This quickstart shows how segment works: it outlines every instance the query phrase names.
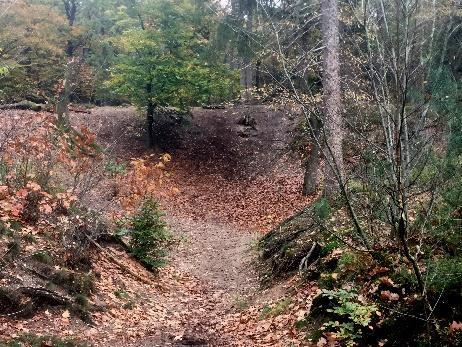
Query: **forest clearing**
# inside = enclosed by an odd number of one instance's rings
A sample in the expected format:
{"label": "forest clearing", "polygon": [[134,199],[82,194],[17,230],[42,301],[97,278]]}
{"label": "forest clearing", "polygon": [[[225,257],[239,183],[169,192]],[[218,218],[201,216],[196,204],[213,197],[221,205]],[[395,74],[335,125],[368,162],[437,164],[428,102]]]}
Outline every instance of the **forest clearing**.
{"label": "forest clearing", "polygon": [[462,173],[461,53],[462,5],[459,0],[368,0],[0,0],[0,305],[0,346],[67,347],[94,346],[215,346],[219,347],[376,346],[459,346],[462,342]]}

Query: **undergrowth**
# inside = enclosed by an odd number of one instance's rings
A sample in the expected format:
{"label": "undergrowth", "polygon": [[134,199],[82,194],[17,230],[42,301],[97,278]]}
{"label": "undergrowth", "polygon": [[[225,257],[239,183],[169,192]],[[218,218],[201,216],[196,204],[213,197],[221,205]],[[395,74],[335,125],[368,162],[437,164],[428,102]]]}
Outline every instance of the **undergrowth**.
{"label": "undergrowth", "polygon": [[133,256],[139,260],[144,265],[150,269],[154,270],[166,265],[167,251],[169,245],[171,241],[171,235],[163,218],[163,214],[156,200],[152,198],[148,198],[143,201],[141,205],[134,215],[130,216],[120,223],[119,227],[115,234],[122,239],[128,236],[128,247]]}
{"label": "undergrowth", "polygon": [[3,342],[0,341],[0,347],[89,347],[88,343],[79,342],[73,339],[69,338],[62,338],[54,336],[40,336],[32,334],[26,334],[15,338],[9,341]]}

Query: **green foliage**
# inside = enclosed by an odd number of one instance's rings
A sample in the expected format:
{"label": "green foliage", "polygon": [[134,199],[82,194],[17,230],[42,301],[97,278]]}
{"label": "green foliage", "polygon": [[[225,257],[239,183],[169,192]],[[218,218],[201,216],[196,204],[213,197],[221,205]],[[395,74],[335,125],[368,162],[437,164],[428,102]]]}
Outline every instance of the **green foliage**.
{"label": "green foliage", "polygon": [[189,106],[198,105],[202,103],[215,103],[233,98],[238,90],[238,78],[237,74],[218,61],[212,61],[204,55],[210,42],[204,35],[202,30],[198,30],[203,23],[197,23],[198,18],[194,14],[194,6],[192,1],[188,0],[176,1],[159,0],[144,2],[142,22],[135,27],[131,27],[125,30],[121,36],[113,39],[113,43],[120,49],[116,65],[111,69],[111,77],[109,84],[116,92],[127,97],[136,105],[141,108],[146,107],[150,103],[160,106],[173,106],[183,109]]}
{"label": "green foliage", "polygon": [[74,339],[68,338],[63,338],[52,336],[40,336],[32,334],[26,334],[15,338],[9,341],[0,342],[0,347],[21,347],[25,346],[36,347],[48,346],[53,347],[88,347],[89,345],[85,343],[75,341]]}
{"label": "green foliage", "polygon": [[122,299],[127,299],[129,298],[129,294],[125,291],[120,289],[118,291],[117,289],[114,293],[115,296]]}
{"label": "green foliage", "polygon": [[37,251],[32,254],[32,258],[39,262],[50,265],[53,264],[53,258],[48,252],[44,251]]}
{"label": "green foliage", "polygon": [[339,241],[335,239],[334,240],[330,240],[323,245],[320,252],[321,256],[324,256],[328,254],[340,246]]}
{"label": "green foliage", "polygon": [[13,236],[13,232],[12,229],[9,228],[6,223],[1,220],[0,221],[0,235],[9,236]]}
{"label": "green foliage", "polygon": [[114,177],[121,174],[124,174],[126,170],[126,163],[117,163],[114,159],[113,161],[112,159],[108,161],[105,166],[105,171],[112,177]]}
{"label": "green foliage", "polygon": [[358,252],[352,251],[344,251],[341,255],[338,261],[337,268],[343,279],[353,279],[353,281],[358,274],[366,270],[371,264],[371,259],[364,254]]}
{"label": "green foliage", "polygon": [[11,4],[0,17],[0,25],[2,29],[0,33],[0,102],[11,101],[19,101],[31,96],[40,96],[53,97],[54,89],[62,75],[63,68],[65,63],[65,54],[64,49],[66,41],[73,36],[63,15],[62,15],[46,4],[41,4],[20,0]]}
{"label": "green foliage", "polygon": [[236,296],[233,300],[233,306],[236,310],[241,311],[248,309],[250,305],[249,300],[245,297],[240,296]]}
{"label": "green foliage", "polygon": [[262,310],[260,317],[261,319],[265,319],[271,317],[275,317],[284,313],[292,302],[292,299],[289,297],[279,300],[276,304],[269,306],[271,305],[265,305]]}
{"label": "green foliage", "polygon": [[0,66],[0,77],[3,77],[7,75],[8,74],[8,70],[9,70],[7,66]]}
{"label": "green foliage", "polygon": [[357,293],[353,291],[342,289],[336,290],[323,290],[321,295],[335,301],[336,303],[334,307],[326,310],[339,318],[339,320],[332,320],[323,324],[324,328],[336,333],[339,338],[343,339],[348,346],[355,346],[355,340],[362,336],[362,328],[367,327],[372,322],[373,316],[378,310],[377,306],[373,304],[368,304],[361,301]]}
{"label": "green foliage", "polygon": [[89,305],[89,300],[87,296],[84,294],[79,293],[74,296],[74,301],[77,306],[81,309],[84,310],[88,310],[90,303]]}
{"label": "green foliage", "polygon": [[416,291],[418,288],[417,282],[413,273],[407,266],[403,265],[402,265],[393,272],[390,276],[391,279],[396,283],[397,283],[408,290],[412,291]]}
{"label": "green foliage", "polygon": [[326,219],[330,216],[331,212],[331,208],[329,202],[325,197],[319,199],[313,204],[313,209],[315,216],[322,220]]}
{"label": "green foliage", "polygon": [[153,198],[148,198],[142,204],[136,213],[128,219],[126,223],[117,232],[118,237],[129,236],[129,247],[132,254],[144,264],[153,270],[166,265],[167,248],[171,240],[171,236],[166,227],[166,223],[162,219],[163,215],[157,202]]}
{"label": "green foliage", "polygon": [[462,258],[453,258],[448,257],[431,261],[427,266],[427,285],[429,289],[437,292],[448,291],[453,291],[460,292],[462,281]]}
{"label": "green foliage", "polygon": [[84,274],[86,273],[79,273],[64,269],[57,271],[51,276],[51,282],[65,289],[70,293],[75,294],[81,294],[86,296],[90,294],[94,288],[94,283],[95,279],[92,273]]}

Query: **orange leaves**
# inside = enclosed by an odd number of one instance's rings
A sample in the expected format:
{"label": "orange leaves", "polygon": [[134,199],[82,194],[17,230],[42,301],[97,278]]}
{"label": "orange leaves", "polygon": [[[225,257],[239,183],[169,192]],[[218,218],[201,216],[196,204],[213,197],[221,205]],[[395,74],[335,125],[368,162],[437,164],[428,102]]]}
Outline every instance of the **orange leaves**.
{"label": "orange leaves", "polygon": [[44,204],[40,204],[39,208],[40,212],[44,213],[45,214],[51,214],[53,210],[52,206],[46,203],[42,203]]}
{"label": "orange leaves", "polygon": [[71,194],[71,192],[66,192],[68,193],[57,193],[56,196],[56,204],[55,202],[54,207],[58,204],[59,204],[65,208],[68,209],[71,205],[73,202],[77,201],[77,197],[76,196]]}
{"label": "orange leaves", "polygon": [[76,140],[79,145],[83,147],[90,147],[95,143],[96,139],[96,134],[92,132],[86,127],[81,126],[80,130],[81,134],[80,136],[76,136]]}
{"label": "orange leaves", "polygon": [[[76,173],[89,167],[89,163],[84,163],[84,167],[73,160],[76,152],[70,150],[69,135],[60,131],[56,125],[55,117],[45,114],[37,113],[28,113],[27,116],[15,116],[2,119],[2,126],[0,134],[2,154],[2,158],[6,172],[3,176],[3,180],[0,184],[0,210],[3,221],[14,220],[22,220],[24,209],[35,205],[37,210],[34,214],[39,213],[45,216],[50,214],[59,204],[68,208],[73,200],[70,193],[59,194],[54,196],[46,192],[39,182],[56,182],[76,178]],[[93,139],[88,131],[80,136],[82,143],[91,143]],[[34,200],[31,206],[31,199]]]}
{"label": "orange leaves", "polygon": [[[124,176],[118,177],[116,183],[118,187],[118,194],[119,200],[123,207],[129,210],[131,210],[138,204],[139,200],[148,195],[167,194],[167,190],[163,187],[167,178],[166,169],[167,164],[171,161],[171,156],[166,153],[161,155],[158,160],[154,160],[153,155],[140,158],[132,159],[130,163],[131,169]],[[172,193],[176,194],[180,191],[172,191]]]}
{"label": "orange leaves", "polygon": [[13,201],[1,201],[0,204],[0,209],[3,221],[7,221],[11,219],[17,219],[20,217],[22,210],[23,206],[21,203]]}
{"label": "orange leaves", "polygon": [[[192,155],[184,155],[180,154],[169,164],[168,173],[172,174],[167,178],[165,174],[160,180],[169,182],[169,194],[161,194],[160,198],[164,206],[172,209],[176,213],[200,220],[209,217],[221,219],[243,228],[264,231],[268,230],[308,204],[313,197],[305,197],[301,195],[302,174],[288,165],[289,159],[281,159],[281,170],[276,170],[268,174],[247,179],[233,180],[211,172],[213,164],[200,166],[191,159]],[[289,171],[283,168],[289,166]]]}
{"label": "orange leaves", "polygon": [[171,161],[171,159],[172,159],[170,154],[167,153],[163,154],[160,158],[161,162],[167,163]]}
{"label": "orange leaves", "polygon": [[35,194],[37,201],[37,206],[40,212],[45,215],[51,214],[56,207],[61,206],[66,208],[70,207],[71,203],[75,201],[76,197],[69,192],[63,193],[59,193],[54,196],[42,190],[42,188],[36,181],[28,181],[24,187],[15,191],[14,187],[1,186],[0,191],[1,195],[0,204],[0,210],[2,213],[2,220],[6,221],[11,220],[21,220],[22,214],[29,198],[30,194]]}

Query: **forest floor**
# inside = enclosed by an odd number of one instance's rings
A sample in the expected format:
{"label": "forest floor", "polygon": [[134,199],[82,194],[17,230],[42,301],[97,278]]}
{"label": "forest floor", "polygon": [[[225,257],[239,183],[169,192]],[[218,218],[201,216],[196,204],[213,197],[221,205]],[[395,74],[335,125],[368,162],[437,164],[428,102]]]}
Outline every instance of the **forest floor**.
{"label": "forest floor", "polygon": [[[303,315],[309,307],[309,297],[316,290],[309,286],[297,289],[297,295],[289,302],[284,299],[287,293],[293,293],[297,280],[290,280],[268,289],[261,289],[254,260],[257,253],[255,245],[259,236],[310,202],[310,198],[301,196],[302,172],[299,158],[292,154],[291,147],[299,120],[283,110],[266,106],[238,106],[233,108],[214,110],[195,109],[190,120],[173,131],[164,133],[163,140],[156,151],[146,149],[143,133],[143,124],[132,107],[95,107],[89,114],[81,113],[72,114],[72,125],[86,127],[96,134],[98,142],[115,162],[129,165],[131,161],[141,158],[156,158],[167,151],[172,157],[158,195],[168,225],[177,241],[171,250],[169,265],[155,274],[147,272],[119,248],[111,245],[111,252],[145,280],[141,281],[123,272],[101,253],[94,255],[94,271],[99,277],[91,302],[103,309],[92,314],[96,327],[90,327],[54,308],[36,314],[33,319],[14,321],[1,319],[0,324],[0,335],[5,336],[31,332],[38,334],[68,336],[88,341],[97,346],[302,346],[303,336],[292,328],[296,314]],[[100,184],[86,199],[86,204],[105,213],[120,211],[121,207],[113,198],[117,194],[109,181]],[[240,121],[246,113],[255,120],[251,126],[240,125]],[[273,314],[271,309],[283,302],[283,311]]]}

